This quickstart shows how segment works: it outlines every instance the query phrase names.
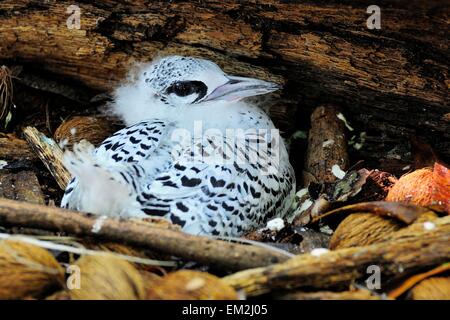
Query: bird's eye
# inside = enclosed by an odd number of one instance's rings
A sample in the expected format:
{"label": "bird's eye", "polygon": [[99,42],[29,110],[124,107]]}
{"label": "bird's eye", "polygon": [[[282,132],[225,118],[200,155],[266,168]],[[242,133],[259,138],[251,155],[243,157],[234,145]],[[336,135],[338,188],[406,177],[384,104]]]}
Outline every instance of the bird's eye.
{"label": "bird's eye", "polygon": [[178,96],[183,97],[188,96],[195,93],[198,94],[196,101],[200,99],[205,96],[207,92],[207,88],[205,84],[203,82],[199,81],[177,81],[172,84],[167,88],[166,93],[169,94],[175,94]]}
{"label": "bird's eye", "polygon": [[182,97],[190,95],[194,93],[195,93],[195,88],[191,83],[190,81],[180,81],[174,83],[167,89],[167,93],[170,94],[174,93],[175,94]]}

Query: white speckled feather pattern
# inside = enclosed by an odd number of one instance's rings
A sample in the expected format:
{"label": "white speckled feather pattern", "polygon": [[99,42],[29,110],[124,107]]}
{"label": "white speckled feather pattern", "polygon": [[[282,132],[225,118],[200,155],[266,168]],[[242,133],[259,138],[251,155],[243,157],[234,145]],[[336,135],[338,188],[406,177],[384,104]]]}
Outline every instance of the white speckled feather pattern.
{"label": "white speckled feather pattern", "polygon": [[[294,194],[296,180],[282,139],[275,139],[273,123],[261,109],[235,97],[240,94],[245,98],[250,95],[262,94],[265,87],[271,85],[262,82],[252,86],[237,77],[232,81],[212,62],[200,59],[172,56],[163,59],[143,68],[137,79],[118,88],[114,110],[129,126],[119,131],[107,139],[96,149],[86,143],[76,146],[74,152],[65,153],[65,163],[74,177],[67,188],[61,206],[102,215],[125,217],[144,217],[148,215],[166,218],[179,225],[187,232],[194,234],[207,234],[227,236],[238,236],[276,216],[287,217]],[[244,143],[226,134],[231,129],[241,129],[245,134]],[[272,159],[274,150],[279,153],[275,161],[269,161],[273,172],[267,172],[268,159]],[[192,134],[182,141],[176,138],[179,132]],[[231,160],[225,148],[231,148],[237,157]],[[195,135],[199,123],[204,135]],[[257,156],[251,159],[247,156],[250,150]],[[173,83],[181,80],[183,84],[174,87]],[[227,89],[224,94],[217,91]]]}

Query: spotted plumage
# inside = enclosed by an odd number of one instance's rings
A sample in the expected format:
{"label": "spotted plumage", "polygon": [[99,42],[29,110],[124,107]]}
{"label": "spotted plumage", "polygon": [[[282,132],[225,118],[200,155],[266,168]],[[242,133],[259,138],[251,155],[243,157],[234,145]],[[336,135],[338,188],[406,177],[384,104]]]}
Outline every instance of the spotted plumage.
{"label": "spotted plumage", "polygon": [[61,204],[65,207],[105,215],[123,217],[138,217],[155,216],[168,219],[182,227],[184,231],[194,234],[206,234],[226,236],[237,236],[264,223],[267,219],[277,216],[287,217],[295,188],[295,179],[284,144],[267,115],[256,106],[242,100],[243,98],[269,92],[277,89],[277,85],[259,80],[226,75],[216,65],[209,61],[185,57],[171,56],[142,67],[139,73],[130,82],[117,89],[113,109],[129,125],[104,141],[97,149],[86,143],[76,145],[74,151],[65,153],[65,163],[74,177],[67,188]]}

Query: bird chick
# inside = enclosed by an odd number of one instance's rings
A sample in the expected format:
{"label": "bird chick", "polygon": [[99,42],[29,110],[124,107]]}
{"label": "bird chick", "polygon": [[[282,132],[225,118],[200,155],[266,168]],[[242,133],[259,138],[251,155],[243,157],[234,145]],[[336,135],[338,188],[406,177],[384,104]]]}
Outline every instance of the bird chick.
{"label": "bird chick", "polygon": [[97,149],[86,143],[75,146],[74,151],[65,153],[64,161],[73,178],[67,187],[61,205],[66,208],[115,217],[145,217],[149,215],[165,218],[180,226],[188,233],[206,235],[237,236],[264,223],[267,219],[278,217],[288,218],[290,205],[294,196],[295,178],[284,143],[270,119],[258,106],[248,102],[245,98],[272,92],[280,88],[277,84],[256,79],[227,75],[213,62],[192,57],[168,56],[141,67],[128,82],[116,89],[112,111],[122,118],[127,126],[106,139]]}

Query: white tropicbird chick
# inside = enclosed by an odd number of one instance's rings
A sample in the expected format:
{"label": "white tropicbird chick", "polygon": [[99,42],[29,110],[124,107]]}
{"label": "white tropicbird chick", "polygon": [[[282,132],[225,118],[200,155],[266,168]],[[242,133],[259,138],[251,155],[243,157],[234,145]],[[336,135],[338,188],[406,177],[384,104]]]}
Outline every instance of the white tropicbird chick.
{"label": "white tropicbird chick", "polygon": [[226,75],[214,62],[190,57],[168,56],[143,67],[131,82],[116,89],[113,109],[128,126],[108,138],[96,150],[91,144],[79,143],[72,152],[66,152],[64,160],[73,177],[65,192],[61,206],[76,210],[115,217],[138,217],[156,216],[165,218],[181,226],[184,231],[194,234],[208,234],[226,236],[237,236],[275,217],[287,217],[295,189],[295,179],[285,146],[269,117],[260,108],[241,99],[275,91],[280,87],[273,83],[255,79]]}

